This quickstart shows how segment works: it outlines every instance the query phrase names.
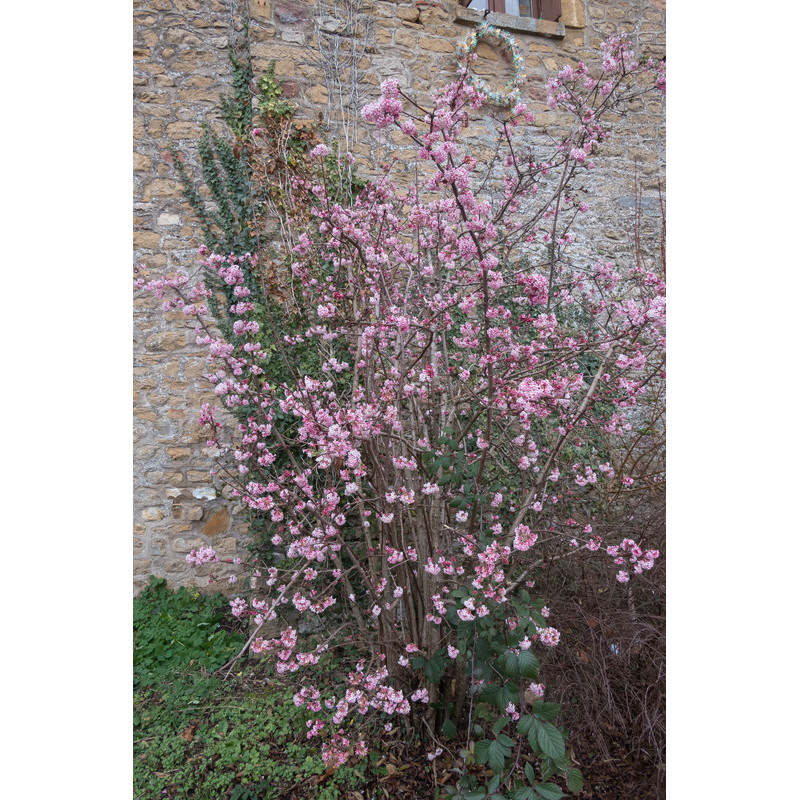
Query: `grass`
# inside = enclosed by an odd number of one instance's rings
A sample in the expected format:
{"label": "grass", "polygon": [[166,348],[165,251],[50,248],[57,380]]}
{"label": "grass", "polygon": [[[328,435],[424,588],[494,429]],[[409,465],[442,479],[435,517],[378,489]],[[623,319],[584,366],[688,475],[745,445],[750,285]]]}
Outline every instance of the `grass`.
{"label": "grass", "polygon": [[243,632],[224,630],[221,622],[228,621],[227,602],[222,595],[207,596],[186,588],[171,592],[164,581],[152,578],[148,587],[134,600],[134,800],[181,798],[196,800],[276,800],[290,797],[334,800],[366,782],[366,775],[347,765],[328,776],[316,745],[305,740],[307,712],[294,706],[292,685],[272,678],[269,682],[242,673],[224,682],[212,673],[240,650],[244,640]]}

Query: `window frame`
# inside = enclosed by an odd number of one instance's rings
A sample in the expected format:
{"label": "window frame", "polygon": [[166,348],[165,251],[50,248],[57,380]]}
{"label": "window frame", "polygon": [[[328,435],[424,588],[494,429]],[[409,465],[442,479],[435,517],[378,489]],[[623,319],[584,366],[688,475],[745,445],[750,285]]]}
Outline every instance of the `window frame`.
{"label": "window frame", "polygon": [[[532,12],[528,15],[516,14],[512,15],[530,19],[557,22],[562,14],[562,7],[561,0],[528,0]],[[506,0],[488,0],[488,8],[489,12],[500,13],[507,13],[505,4]],[[468,7],[471,0],[459,0],[459,4],[466,8]]]}

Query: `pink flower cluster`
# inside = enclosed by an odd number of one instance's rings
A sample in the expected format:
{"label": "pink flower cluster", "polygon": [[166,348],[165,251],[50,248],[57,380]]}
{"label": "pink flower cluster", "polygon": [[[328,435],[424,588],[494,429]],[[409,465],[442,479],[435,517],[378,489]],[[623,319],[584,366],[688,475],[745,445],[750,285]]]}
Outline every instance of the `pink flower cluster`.
{"label": "pink flower cluster", "polygon": [[[572,223],[587,207],[571,190],[559,189],[562,173],[584,175],[609,132],[603,114],[639,93],[628,76],[649,72],[632,61],[626,45],[615,41],[603,51],[605,75],[595,79],[583,65],[564,68],[550,84],[551,101],[575,117],[571,133],[548,154],[511,140],[528,115],[521,106],[497,121],[506,154],[491,173],[468,150],[461,137],[483,100],[461,79],[436,95],[433,108],[423,109],[404,97],[395,78],[383,82],[380,98],[363,109],[363,118],[380,128],[394,126],[412,141],[429,174],[418,185],[401,189],[388,175],[371,183],[348,205],[320,178],[293,178],[287,205],[304,209],[286,229],[302,230],[291,247],[291,304],[284,315],[258,293],[259,260],[253,254],[223,255],[201,251],[203,269],[226,293],[227,339],[207,316],[211,290],[185,275],[135,284],[197,321],[197,342],[207,350],[208,379],[222,408],[237,417],[229,436],[208,405],[199,416],[223,462],[215,475],[243,505],[260,514],[279,559],[253,577],[257,595],[250,608],[238,597],[230,602],[234,616],[252,615],[259,625],[286,612],[308,618],[322,630],[331,609],[348,616],[349,629],[372,660],[358,665],[341,689],[319,686],[304,677],[303,668],[318,663],[327,645],[303,652],[294,626],[274,638],[253,635],[250,650],[271,657],[277,671],[298,680],[293,702],[314,714],[305,735],[322,737],[325,763],[334,768],[366,752],[364,741],[349,733],[352,721],[412,714],[413,703],[428,704],[434,687],[412,665],[445,652],[456,670],[467,654],[453,644],[452,621],[485,625],[493,618],[517,618],[511,602],[563,531],[583,527],[586,550],[598,551],[603,539],[570,516],[604,490],[627,490],[627,480],[590,442],[628,435],[632,413],[658,377],[665,344],[665,286],[655,271],[603,262],[578,267],[562,254],[572,241]],[[651,568],[659,554],[627,540],[606,550],[620,568],[618,581]],[[562,634],[554,627],[530,628],[518,647],[555,647]],[[206,546],[186,557],[197,566],[219,560]],[[310,152],[317,162],[331,152],[322,144]],[[276,357],[286,378],[269,374]]]}

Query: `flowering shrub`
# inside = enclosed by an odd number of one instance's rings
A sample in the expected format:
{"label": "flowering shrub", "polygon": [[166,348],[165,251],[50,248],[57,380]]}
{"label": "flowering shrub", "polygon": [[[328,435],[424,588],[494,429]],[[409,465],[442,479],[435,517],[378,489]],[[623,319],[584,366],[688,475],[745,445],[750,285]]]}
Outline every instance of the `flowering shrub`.
{"label": "flowering shrub", "polygon": [[[526,775],[514,798],[559,797],[562,790],[546,779],[558,772],[576,789],[581,776],[569,766],[562,732],[552,724],[559,706],[544,702],[537,654],[560,644],[545,601],[532,596],[538,567],[586,548],[607,559],[620,584],[651,568],[659,553],[632,539],[604,543],[586,510],[604,490],[625,491],[636,482],[613,468],[614,440],[631,428],[631,412],[654,381],[661,380],[665,338],[665,287],[661,276],[642,267],[567,259],[575,219],[588,210],[572,189],[611,132],[603,118],[646,90],[663,89],[663,65],[637,63],[623,39],[604,45],[602,73],[592,75],[586,66],[566,67],[548,83],[550,106],[571,115],[572,129],[544,156],[532,148],[532,115],[522,103],[497,118],[505,156],[487,168],[468,153],[462,134],[486,98],[462,76],[435,96],[433,109],[422,109],[390,79],[362,116],[380,128],[396,127],[414,144],[422,178],[411,188],[391,180],[391,166],[348,204],[341,203],[323,161],[331,154],[323,144],[310,151],[317,179],[294,176],[288,222],[293,303],[279,316],[258,290],[261,265],[257,253],[218,254],[201,247],[201,264],[214,283],[179,275],[136,285],[165,298],[164,307],[198,318],[198,342],[208,348],[209,376],[221,408],[234,412],[239,422],[229,437],[216,409],[205,405],[200,419],[221,459],[218,477],[269,523],[272,546],[286,558],[272,565],[249,564],[258,596],[231,601],[232,614],[253,616],[257,627],[246,646],[270,657],[279,673],[297,673],[296,705],[312,712],[306,737],[320,737],[324,761],[333,768],[367,753],[366,720],[388,728],[399,724],[430,741],[433,764],[460,732],[468,747],[461,753],[494,771],[490,794]],[[342,622],[364,654],[339,687],[304,682],[302,675],[335,640]],[[222,287],[232,326],[221,336],[209,321],[209,304],[221,295],[210,286]],[[278,382],[268,368],[272,346],[288,379]],[[186,559],[198,565],[218,559],[212,548],[203,548]],[[299,635],[299,618],[316,619],[314,641]],[[539,775],[519,756],[525,743],[539,757]],[[262,635],[265,622],[284,620],[278,636]],[[309,211],[313,224],[299,225]]]}

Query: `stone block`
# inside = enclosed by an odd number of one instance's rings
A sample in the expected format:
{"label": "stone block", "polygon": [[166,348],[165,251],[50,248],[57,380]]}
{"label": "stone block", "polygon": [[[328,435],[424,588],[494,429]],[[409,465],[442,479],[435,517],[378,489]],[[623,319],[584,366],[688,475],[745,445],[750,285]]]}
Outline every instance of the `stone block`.
{"label": "stone block", "polygon": [[312,103],[319,104],[327,104],[328,100],[328,91],[325,87],[317,85],[312,88],[309,93],[309,97]]}
{"label": "stone block", "polygon": [[490,45],[484,42],[479,42],[476,51],[478,58],[483,58],[492,61],[498,61],[498,56],[497,51]]}
{"label": "stone block", "polygon": [[162,519],[165,517],[165,513],[164,509],[157,507],[148,507],[141,510],[141,517],[147,521],[157,521]]}
{"label": "stone block", "polygon": [[183,554],[188,553],[192,550],[196,550],[202,547],[206,544],[200,537],[189,540],[180,537],[172,540],[171,548],[173,553],[179,553]]}
{"label": "stone block", "polygon": [[212,90],[194,89],[186,89],[178,92],[178,99],[183,103],[217,103],[220,92],[216,92]]}
{"label": "stone block", "polygon": [[560,22],[567,27],[576,28],[582,28],[586,27],[586,18],[582,0],[561,0],[561,12]]}
{"label": "stone block", "polygon": [[230,515],[227,507],[222,507],[211,516],[206,524],[203,528],[203,534],[209,537],[213,537],[225,532],[230,528]]}
{"label": "stone block", "polygon": [[134,231],[133,236],[133,244],[135,249],[158,249],[161,244],[161,238],[159,234],[151,231]]}
{"label": "stone block", "polygon": [[160,450],[156,445],[147,445],[139,448],[135,451],[135,456],[137,460],[144,460],[154,458]]}
{"label": "stone block", "polygon": [[146,172],[149,168],[151,164],[150,158],[144,154],[134,153],[133,158],[133,163],[134,171],[139,172]]}
{"label": "stone block", "polygon": [[167,135],[172,139],[199,139],[203,133],[202,127],[196,124],[185,122],[175,122],[167,125]]}
{"label": "stone block", "polygon": [[147,184],[143,193],[143,200],[147,202],[157,198],[160,199],[168,197],[180,197],[182,193],[182,188],[179,181],[167,179],[154,179]]}
{"label": "stone block", "polygon": [[279,22],[290,25],[309,20],[309,9],[298,3],[280,2],[275,5],[274,16]]}
{"label": "stone block", "polygon": [[183,333],[176,331],[160,331],[146,338],[145,345],[148,350],[159,351],[172,351],[181,349],[186,346],[186,338]]}
{"label": "stone block", "polygon": [[215,551],[221,554],[229,555],[236,552],[237,544],[237,539],[234,537],[226,537],[214,546]]}
{"label": "stone block", "polygon": [[415,6],[410,7],[398,8],[395,13],[398,18],[405,21],[415,23],[419,23],[420,19],[420,10]]}
{"label": "stone block", "polygon": [[412,50],[416,47],[419,38],[416,32],[411,32],[404,30],[396,30],[394,40],[395,44],[404,47],[406,47]]}
{"label": "stone block", "polygon": [[270,19],[272,14],[272,0],[250,0],[249,7],[251,17],[258,19]]}
{"label": "stone block", "polygon": [[430,37],[420,37],[419,41],[419,45],[421,49],[433,52],[444,53],[451,53],[455,52],[455,44],[451,41],[447,39]]}
{"label": "stone block", "polygon": [[436,6],[428,6],[419,9],[419,21],[423,26],[444,34],[445,32],[442,28],[450,25],[450,17],[447,11]]}

